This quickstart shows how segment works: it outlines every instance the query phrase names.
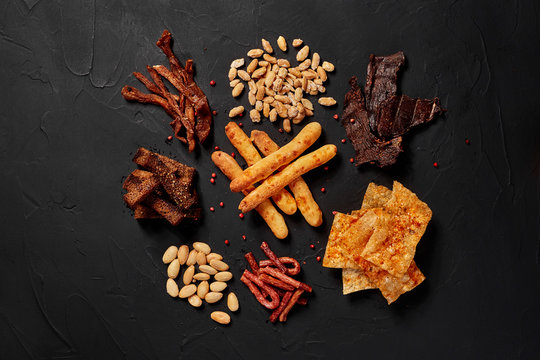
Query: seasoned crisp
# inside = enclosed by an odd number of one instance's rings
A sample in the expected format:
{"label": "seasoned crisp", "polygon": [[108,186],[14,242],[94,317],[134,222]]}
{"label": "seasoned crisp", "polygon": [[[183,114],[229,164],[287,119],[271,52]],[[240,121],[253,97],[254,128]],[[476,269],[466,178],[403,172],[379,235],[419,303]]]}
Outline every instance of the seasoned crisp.
{"label": "seasoned crisp", "polygon": [[398,277],[404,274],[409,267],[414,257],[417,244],[424,233],[428,223],[431,219],[432,213],[427,204],[419,200],[417,196],[398,182],[394,181],[392,196],[390,200],[384,206],[385,211],[380,218],[382,226],[378,227],[370,238],[360,256],[387,271],[391,274]]}

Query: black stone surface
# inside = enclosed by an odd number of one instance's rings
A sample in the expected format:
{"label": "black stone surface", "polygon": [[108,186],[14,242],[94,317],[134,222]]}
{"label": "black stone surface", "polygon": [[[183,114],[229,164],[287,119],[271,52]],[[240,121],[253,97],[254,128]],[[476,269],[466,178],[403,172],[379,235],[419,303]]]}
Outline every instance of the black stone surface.
{"label": "black stone surface", "polygon": [[[0,5],[0,161],[2,169],[0,223],[0,359],[156,359],[349,358],[530,359],[539,357],[540,283],[540,113],[537,106],[540,46],[539,3],[534,1],[248,1],[67,1],[5,0]],[[305,177],[325,214],[325,224],[319,229],[310,228],[298,214],[287,218],[291,237],[278,242],[254,212],[239,220],[236,207],[242,197],[228,191],[228,181],[220,173],[214,186],[209,181],[211,172],[218,172],[209,159],[214,145],[233,151],[224,134],[228,110],[239,102],[231,97],[226,75],[230,62],[260,44],[261,36],[274,42],[281,33],[290,41],[298,36],[337,67],[326,88],[338,101],[338,109],[317,108],[314,120],[322,122],[325,131],[317,144],[334,143],[340,148],[328,171],[318,169]],[[347,211],[359,208],[368,182],[390,185],[395,178],[415,192],[432,208],[434,216],[418,248],[416,261],[428,280],[390,306],[376,290],[341,296],[340,271],[323,268],[315,259],[323,254],[334,210]],[[367,166],[357,169],[347,161],[354,153],[349,143],[340,144],[346,132],[331,116],[340,111],[348,80],[354,73],[364,80],[369,53],[388,54],[403,49],[408,65],[401,74],[400,90],[410,96],[439,97],[449,113],[406,137],[397,166],[385,170]],[[207,145],[191,155],[180,142],[167,143],[169,117],[158,107],[128,103],[119,95],[123,84],[137,84],[130,72],[143,71],[146,64],[166,64],[166,59],[154,44],[165,27],[173,33],[175,50],[182,61],[189,57],[195,60],[198,82],[219,114]],[[138,146],[149,147],[197,168],[204,218],[198,226],[173,228],[164,223],[137,223],[121,200],[121,182],[135,166],[130,160]],[[197,310],[165,293],[166,270],[160,255],[171,244],[190,243],[195,240],[207,241],[228,260],[236,277],[231,286],[238,295],[242,306],[229,327],[217,326],[209,317],[210,309],[224,309],[224,303]],[[291,255],[304,261],[303,279],[315,288],[307,307],[295,309],[286,325],[267,323],[268,314],[239,281],[244,252],[256,248],[265,239],[279,255]],[[281,145],[291,139],[267,121],[257,126],[244,117],[244,130],[266,129]]]}

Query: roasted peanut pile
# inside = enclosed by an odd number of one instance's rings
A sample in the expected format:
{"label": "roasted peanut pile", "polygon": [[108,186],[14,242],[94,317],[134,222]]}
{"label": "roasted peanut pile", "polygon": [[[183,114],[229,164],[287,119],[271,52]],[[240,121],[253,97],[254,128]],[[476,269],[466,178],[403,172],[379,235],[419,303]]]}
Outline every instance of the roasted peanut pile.
{"label": "roasted peanut pile", "polygon": [[[253,49],[247,52],[247,56],[252,59],[245,69],[241,69],[245,64],[244,57],[232,61],[228,76],[233,97],[238,97],[243,93],[245,86],[243,82],[247,83],[249,90],[248,96],[249,102],[254,107],[249,113],[252,122],[261,122],[261,115],[274,123],[279,117],[283,119],[283,129],[287,132],[291,132],[291,123],[298,124],[307,116],[313,116],[314,107],[311,101],[304,97],[304,93],[315,96],[326,92],[326,88],[322,85],[327,81],[327,72],[334,72],[334,65],[326,61],[322,62],[319,54],[314,52],[309,59],[310,49],[308,45],[303,45],[302,39],[295,39],[292,43],[293,47],[301,49],[296,53],[297,66],[292,67],[288,60],[270,55],[274,51],[269,41],[261,39],[263,49]],[[331,106],[337,103],[332,97],[320,97],[317,102],[324,106]],[[243,106],[239,106],[230,110],[229,117],[233,118],[242,114],[245,110]],[[287,43],[284,37],[280,36],[277,40],[277,44],[281,51],[287,51]]]}
{"label": "roasted peanut pile", "polygon": [[[167,272],[168,276],[166,287],[167,293],[172,297],[177,297],[185,299],[194,307],[199,307],[203,305],[203,300],[210,305],[219,302],[223,297],[223,293],[227,288],[227,281],[231,280],[233,276],[229,271],[229,267],[226,263],[222,261],[223,257],[219,254],[211,252],[211,248],[208,244],[201,242],[194,242],[192,251],[186,244],[179,247],[171,246],[165,251],[162,260],[164,264],[168,264]],[[230,316],[226,313],[221,311],[215,311],[211,313],[211,318],[215,321],[221,324],[229,324],[231,320]],[[237,311],[239,307],[238,299],[233,292],[229,292],[227,296],[227,306],[231,312]],[[175,279],[179,278],[182,266],[186,266],[181,279],[183,285],[180,289]]]}

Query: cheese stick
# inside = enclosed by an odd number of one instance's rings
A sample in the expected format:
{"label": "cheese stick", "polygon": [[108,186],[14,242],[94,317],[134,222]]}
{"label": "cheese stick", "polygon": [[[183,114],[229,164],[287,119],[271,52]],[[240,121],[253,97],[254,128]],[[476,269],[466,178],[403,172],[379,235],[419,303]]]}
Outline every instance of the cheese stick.
{"label": "cheese stick", "polygon": [[[297,206],[307,223],[315,228],[321,225],[323,221],[322,212],[314,199],[312,194],[307,184],[302,177],[298,177],[288,185],[296,200]],[[251,133],[251,141],[254,143],[264,156],[268,156],[275,151],[279,150],[279,146],[274,142],[266,132],[257,130],[253,130]]]}
{"label": "cheese stick", "polygon": [[266,199],[273,195],[286,186],[292,181],[307,172],[325,163],[334,157],[337,153],[337,149],[335,145],[326,145],[316,150],[301,157],[286,167],[280,172],[275,175],[269,177],[259,186],[245,197],[240,203],[239,208],[244,213],[253,209]]}
{"label": "cheese stick", "polygon": [[[283,216],[279,213],[268,199],[260,203],[256,208],[256,210],[268,225],[275,236],[279,239],[284,239],[288,234],[288,229]],[[212,160],[217,167],[231,180],[232,180],[242,173],[242,169],[234,159],[229,155],[221,151],[217,151],[212,154]],[[245,196],[251,191],[255,189],[251,187],[244,191]]]}
{"label": "cheese stick", "polygon": [[[229,122],[225,128],[225,132],[232,145],[237,149],[241,156],[245,159],[246,163],[250,166],[261,160],[262,158],[251,142],[249,138],[241,128],[234,122]],[[297,205],[295,200],[291,194],[286,189],[279,190],[281,191],[272,197],[272,198],[277,206],[287,215],[291,215],[295,213],[297,209]]]}
{"label": "cheese stick", "polygon": [[244,170],[241,175],[231,182],[230,187],[232,191],[237,192],[241,191],[253,184],[266,178],[282,166],[288,164],[299,156],[317,140],[321,133],[322,129],[320,124],[316,122],[312,122],[304,127],[293,140],[277,151],[266,157]]}

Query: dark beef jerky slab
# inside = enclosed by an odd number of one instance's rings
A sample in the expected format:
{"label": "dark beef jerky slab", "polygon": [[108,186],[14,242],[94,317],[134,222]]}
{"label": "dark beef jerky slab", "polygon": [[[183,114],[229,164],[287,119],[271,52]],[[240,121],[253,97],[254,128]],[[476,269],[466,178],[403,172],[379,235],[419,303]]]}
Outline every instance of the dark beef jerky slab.
{"label": "dark beef jerky slab", "polygon": [[407,133],[412,127],[432,121],[434,117],[442,112],[438,97],[432,100],[422,99],[413,99],[406,95],[393,96],[388,99],[379,106],[378,112],[376,117],[377,121],[377,126],[376,130],[379,136],[383,138],[390,139]]}
{"label": "dark beef jerky slab", "polygon": [[398,155],[401,151],[401,137],[397,137],[389,141],[383,141],[370,131],[368,113],[365,100],[361,90],[358,85],[356,77],[352,77],[350,81],[351,89],[345,96],[344,107],[344,111],[342,115],[343,126],[345,127],[347,136],[351,141],[356,153],[355,160],[355,165],[358,166],[367,162],[371,162],[376,164],[381,167],[390,165],[395,163]]}

